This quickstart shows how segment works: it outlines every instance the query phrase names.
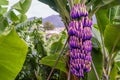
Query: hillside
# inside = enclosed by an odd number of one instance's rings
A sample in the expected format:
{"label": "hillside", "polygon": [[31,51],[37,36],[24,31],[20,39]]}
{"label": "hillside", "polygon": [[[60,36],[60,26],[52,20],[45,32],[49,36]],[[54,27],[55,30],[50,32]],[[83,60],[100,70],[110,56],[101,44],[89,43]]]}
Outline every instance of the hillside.
{"label": "hillside", "polygon": [[53,23],[55,27],[64,27],[64,25],[62,21],[60,16],[58,15],[53,15],[49,16],[45,18],[42,19],[43,23],[43,24],[48,21],[52,23],[52,25]]}

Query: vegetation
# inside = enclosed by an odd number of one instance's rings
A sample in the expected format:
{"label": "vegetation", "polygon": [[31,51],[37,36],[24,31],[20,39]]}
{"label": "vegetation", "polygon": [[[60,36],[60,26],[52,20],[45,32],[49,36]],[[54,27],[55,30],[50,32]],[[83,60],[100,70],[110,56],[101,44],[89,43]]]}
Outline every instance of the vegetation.
{"label": "vegetation", "polygon": [[50,22],[45,22],[44,25],[44,29],[47,30],[52,30],[56,27]]}
{"label": "vegetation", "polygon": [[[81,79],[86,80],[119,80],[120,78],[120,0],[38,0],[48,5],[54,10],[58,12],[62,18],[63,23],[64,21],[65,27],[66,29],[59,34],[59,36],[56,36],[52,35],[50,39],[46,38],[46,34],[44,28],[39,26],[43,23],[42,22],[41,18],[35,19],[31,21],[27,21],[27,17],[25,14],[28,10],[31,4],[31,0],[21,0],[17,3],[13,5],[9,11],[7,9],[6,5],[8,5],[8,1],[6,0],[0,0],[0,54],[0,80],[67,80],[65,79],[72,80],[79,80],[78,78],[71,74],[70,75],[69,66],[69,47],[67,43],[69,36],[67,35],[68,25],[71,19],[69,14],[70,12],[71,7],[75,4],[80,3],[85,3],[89,12],[89,18],[92,18],[93,15],[95,15],[97,20],[97,24],[94,24],[92,28],[93,37],[92,40],[93,47],[92,52],[92,69],[89,73],[85,73],[85,77]],[[14,14],[15,9],[19,14],[19,15]]]}

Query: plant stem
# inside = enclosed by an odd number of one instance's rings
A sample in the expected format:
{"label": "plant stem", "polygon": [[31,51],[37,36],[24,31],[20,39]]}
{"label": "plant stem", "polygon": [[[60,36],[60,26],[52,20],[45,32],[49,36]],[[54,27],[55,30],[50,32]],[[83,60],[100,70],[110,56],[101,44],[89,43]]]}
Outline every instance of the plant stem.
{"label": "plant stem", "polygon": [[106,79],[107,80],[107,74],[106,71],[107,73],[106,69],[109,58],[107,53],[106,53],[104,41],[102,33],[100,33],[102,43],[101,47],[102,47],[103,61],[103,74],[104,72],[103,77],[105,77]]}
{"label": "plant stem", "polygon": [[72,0],[68,0],[66,1],[70,4],[69,5],[70,10],[72,7],[72,3],[73,5]]}
{"label": "plant stem", "polygon": [[97,80],[101,80],[100,79],[97,72],[94,64],[92,60],[91,64],[92,62],[92,66],[96,76]]}
{"label": "plant stem", "polygon": [[88,17],[91,19],[94,14],[99,10],[100,6],[98,6],[98,7],[94,9],[90,12]]}
{"label": "plant stem", "polygon": [[70,76],[71,72],[70,74],[70,68],[68,74],[68,79],[66,80],[70,80]]}
{"label": "plant stem", "polygon": [[106,58],[108,61],[109,58],[107,52],[106,54],[106,50],[104,42],[103,35],[101,33],[101,38],[103,50],[104,58]]}
{"label": "plant stem", "polygon": [[[108,76],[109,76],[111,72],[111,68],[113,67],[111,67],[114,61],[115,56],[116,58],[116,52],[114,55],[115,49],[115,48],[117,44],[120,39],[120,37],[118,36],[113,46],[112,50],[110,54],[111,54],[110,57],[107,69],[108,71]],[[113,54],[113,55],[112,56],[112,54]]]}
{"label": "plant stem", "polygon": [[84,4],[85,4],[87,0],[81,0],[81,3]]}
{"label": "plant stem", "polygon": [[53,66],[51,71],[47,79],[48,80],[49,80],[57,64],[59,60],[62,55],[65,48],[67,44],[69,37],[68,38],[65,43],[65,44],[62,49],[58,57],[57,58],[55,63],[54,66]]}

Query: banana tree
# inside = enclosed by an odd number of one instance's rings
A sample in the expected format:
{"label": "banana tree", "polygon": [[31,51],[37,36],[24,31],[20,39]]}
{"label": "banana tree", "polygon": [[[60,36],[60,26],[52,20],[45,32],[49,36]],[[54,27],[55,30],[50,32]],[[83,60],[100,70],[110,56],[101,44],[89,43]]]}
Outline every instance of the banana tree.
{"label": "banana tree", "polygon": [[[89,19],[93,20],[92,16],[96,15],[97,24],[93,24],[92,30],[92,34],[93,36],[91,40],[92,40],[92,46],[93,44],[92,50],[92,54],[91,52],[92,57],[91,64],[92,68],[90,72],[88,73],[84,73],[84,77],[80,77],[80,79],[87,80],[114,80],[119,79],[119,66],[120,68],[119,59],[120,41],[120,4],[120,0],[98,0],[100,1],[96,0],[38,0],[48,5],[54,10],[58,12],[61,17],[63,22],[64,22],[66,30],[69,34],[69,23],[77,16],[73,15],[71,16],[72,9],[78,4],[82,4],[86,6],[86,11],[88,11],[88,15]],[[50,65],[50,63],[47,63],[47,65],[52,66],[52,69],[49,76],[47,80],[49,80],[52,73],[54,69],[59,61],[60,57],[63,56],[63,53],[68,41],[70,37],[69,35],[67,40],[66,43],[61,50],[61,51],[59,55],[56,59],[56,62],[54,62],[54,65]],[[69,64],[68,63],[66,70],[68,71],[64,73],[66,73],[68,77],[68,80],[77,80],[79,79],[78,76],[76,78],[74,74],[71,74],[71,72],[69,68]],[[68,57],[68,59],[70,54],[68,50],[68,55],[67,53],[65,54],[69,56]],[[74,8],[77,9],[82,7],[84,6],[80,6],[77,8],[78,7]],[[69,62],[69,58],[66,63]],[[43,64],[46,64],[44,61]],[[86,46],[88,46],[87,44]],[[45,62],[45,59],[44,60]]]}

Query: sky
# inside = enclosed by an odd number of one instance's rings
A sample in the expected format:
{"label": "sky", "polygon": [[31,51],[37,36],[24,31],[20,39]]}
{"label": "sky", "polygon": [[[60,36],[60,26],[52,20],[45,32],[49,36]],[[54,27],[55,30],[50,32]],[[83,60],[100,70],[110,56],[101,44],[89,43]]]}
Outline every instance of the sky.
{"label": "sky", "polygon": [[[27,13],[25,14],[29,17],[27,18],[34,17],[39,17],[37,18],[41,17],[44,18],[49,16],[52,15],[58,15],[58,13],[54,11],[47,5],[42,3],[37,0],[32,0],[32,3]],[[9,9],[10,7],[11,6],[20,0],[8,0],[9,2]]]}

